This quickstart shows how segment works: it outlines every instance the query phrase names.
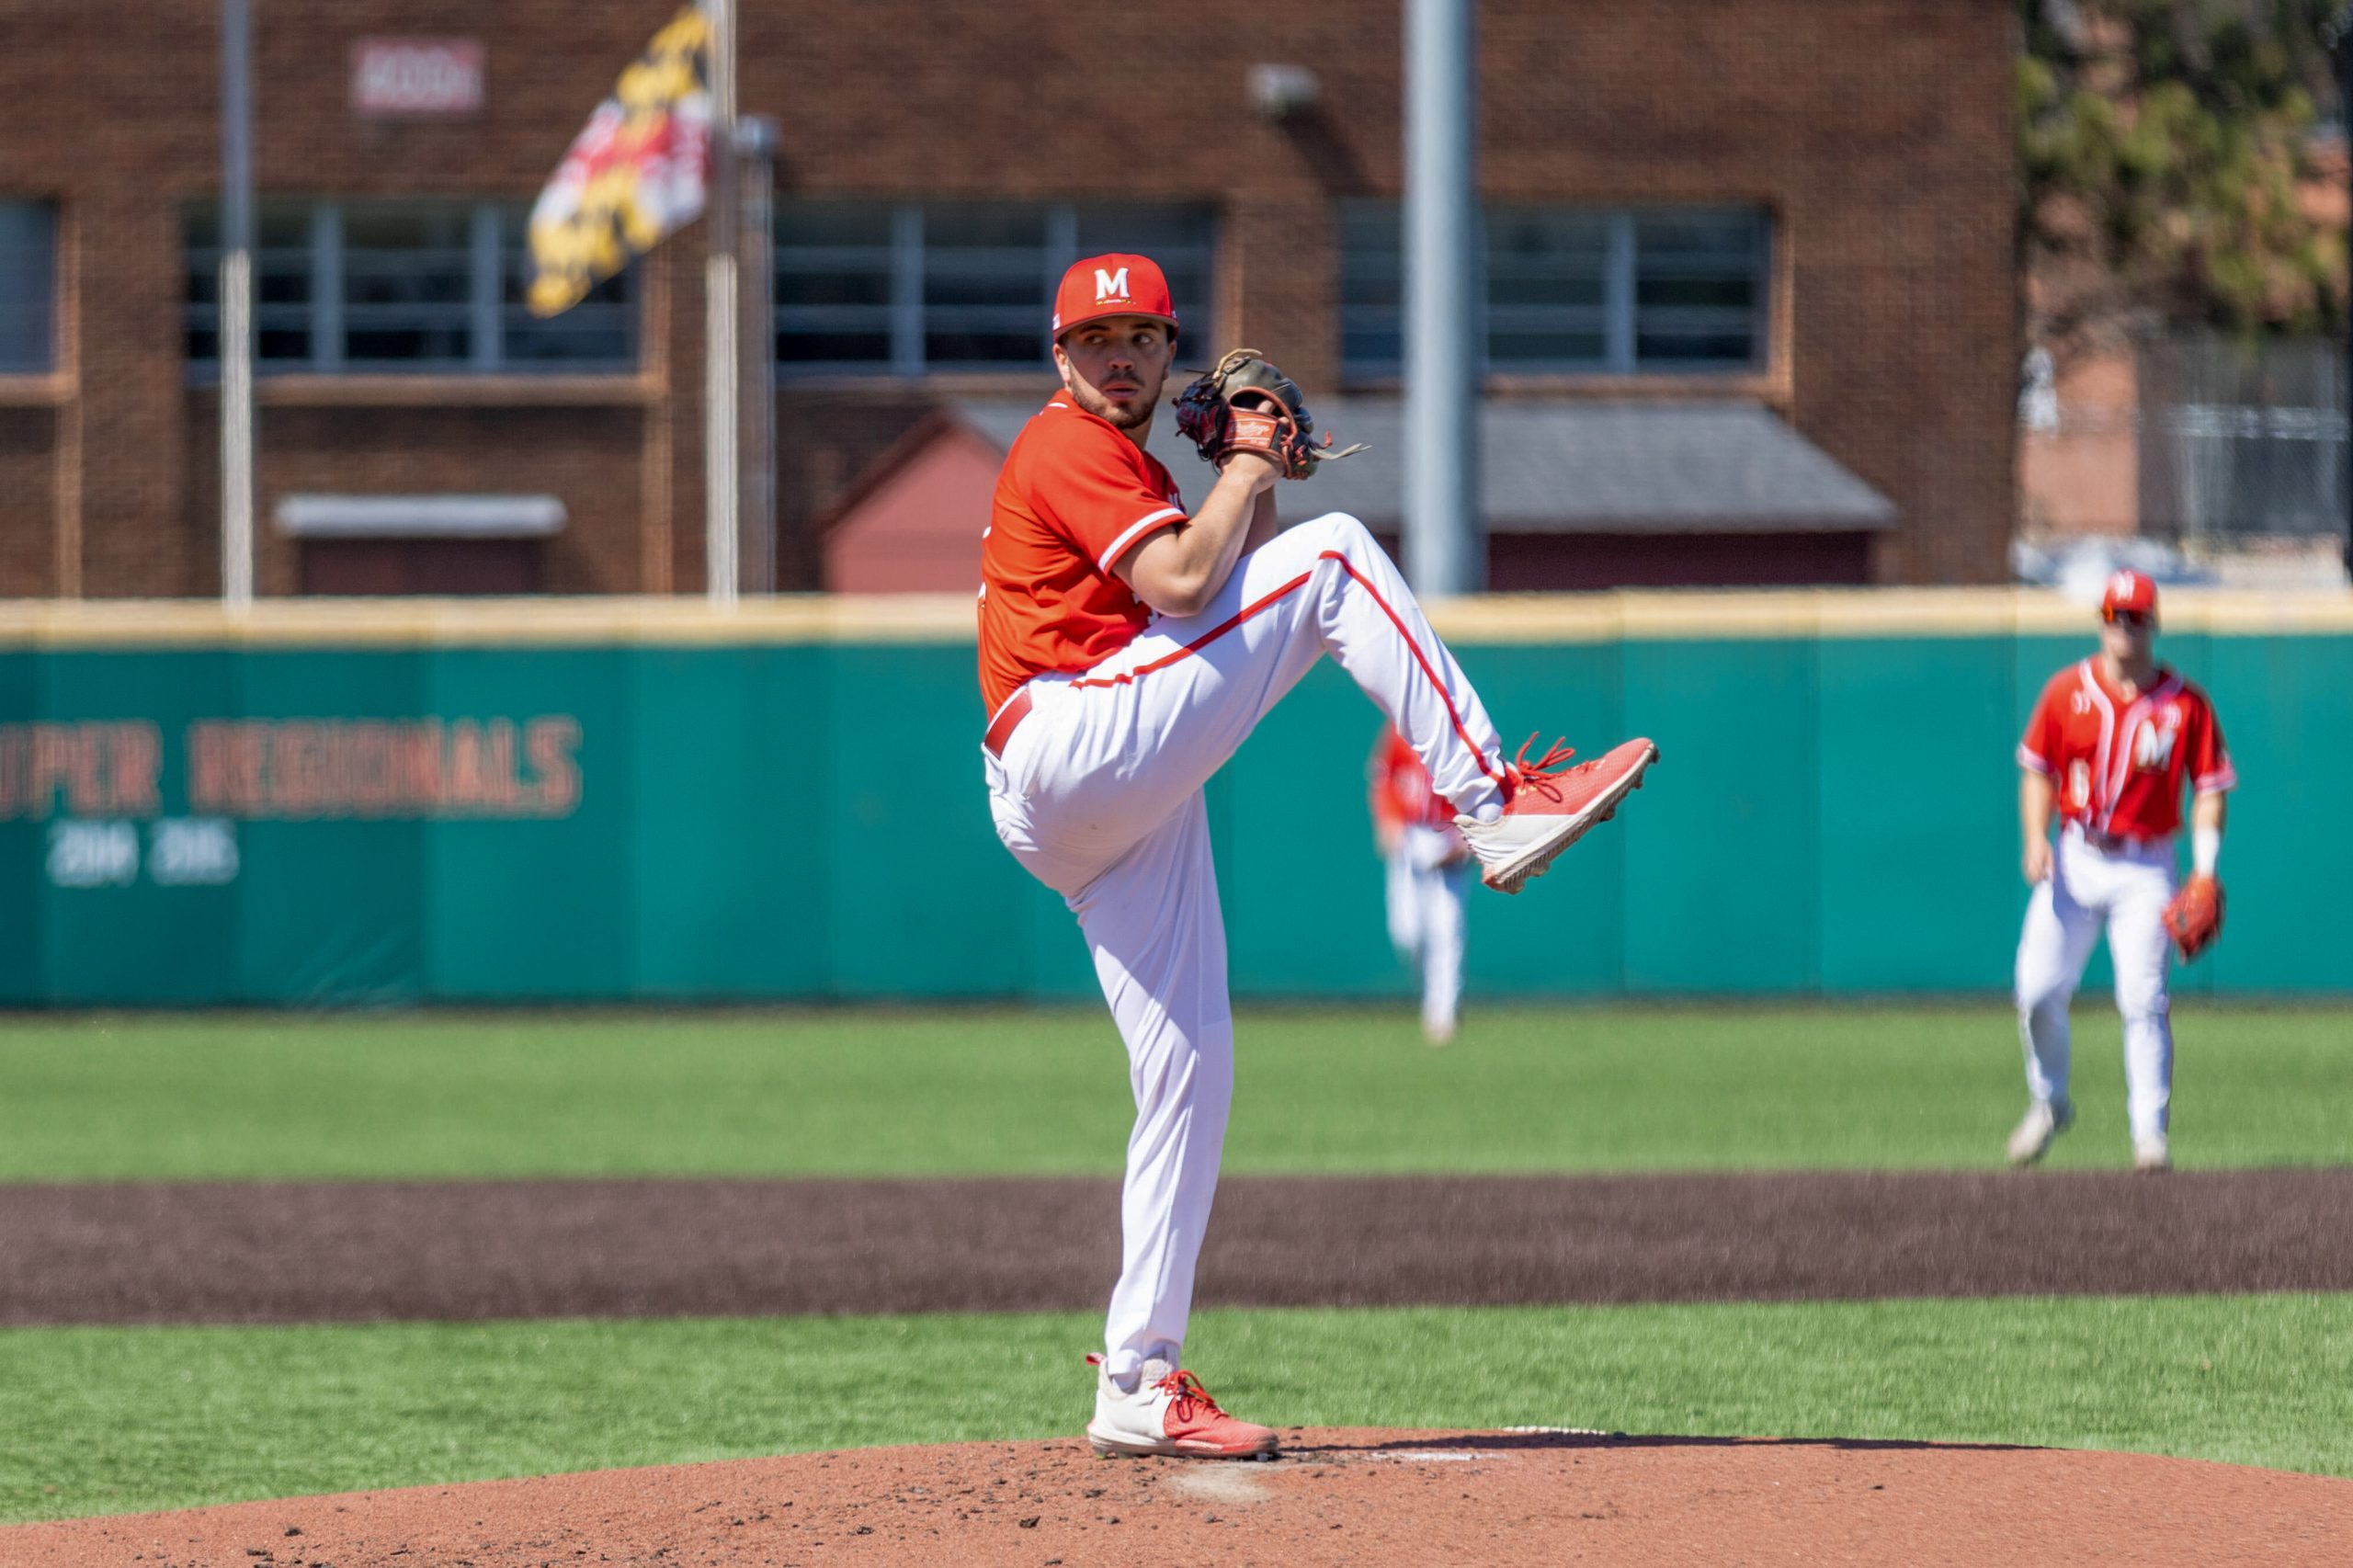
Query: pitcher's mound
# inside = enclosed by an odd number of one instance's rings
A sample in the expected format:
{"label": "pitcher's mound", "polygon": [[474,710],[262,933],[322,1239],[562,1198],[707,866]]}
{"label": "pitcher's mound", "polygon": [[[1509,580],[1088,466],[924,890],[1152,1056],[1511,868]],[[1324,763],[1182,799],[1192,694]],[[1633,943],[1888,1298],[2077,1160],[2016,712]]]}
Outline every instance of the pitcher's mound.
{"label": "pitcher's mound", "polygon": [[1075,1440],[888,1449],[456,1485],[28,1526],[0,1531],[0,1559],[13,1567],[236,1564],[244,1568],[536,1568],[574,1563],[745,1564],[1265,1564],[1668,1562],[1980,1564],[2353,1562],[2353,1482],[2147,1456],[1999,1447],[1844,1441],[1606,1437],[1552,1431],[1491,1433],[1299,1430],[1278,1462],[1097,1460]]}

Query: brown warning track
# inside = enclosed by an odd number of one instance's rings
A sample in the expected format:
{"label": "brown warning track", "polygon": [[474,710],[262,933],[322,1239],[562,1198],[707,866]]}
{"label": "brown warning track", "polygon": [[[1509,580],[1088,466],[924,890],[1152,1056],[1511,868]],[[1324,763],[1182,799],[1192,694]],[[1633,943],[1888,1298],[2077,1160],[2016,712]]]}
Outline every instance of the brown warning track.
{"label": "brown warning track", "polygon": [[[0,1187],[0,1324],[835,1313],[1097,1308],[1116,1264],[1117,1189],[1097,1178],[869,1181],[574,1181],[480,1184],[129,1185]],[[1608,1176],[1245,1178],[1223,1184],[1200,1273],[1200,1301],[1225,1305],[1439,1305],[2353,1290],[2353,1168],[2199,1173],[1818,1173]]]}
{"label": "brown warning track", "polygon": [[2353,1482],[2145,1456],[1962,1446],[1654,1437],[1626,1440],[1506,1434],[1314,1431],[1291,1433],[1289,1457],[1274,1464],[1091,1460],[1075,1441],[907,1448],[314,1498],[0,1528],[0,1559],[17,1568],[237,1563],[252,1568],[408,1568],[420,1563],[505,1568],[584,1562],[697,1564],[1282,1564],[1296,1568],[1342,1564],[1874,1563],[1928,1565],[2344,1562],[2353,1551]]}

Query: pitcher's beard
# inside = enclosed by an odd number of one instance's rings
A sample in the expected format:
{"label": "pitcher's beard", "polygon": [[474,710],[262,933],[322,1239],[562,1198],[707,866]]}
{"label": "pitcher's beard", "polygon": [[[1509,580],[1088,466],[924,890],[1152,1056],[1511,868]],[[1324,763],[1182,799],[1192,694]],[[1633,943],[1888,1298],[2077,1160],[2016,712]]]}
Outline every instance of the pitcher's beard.
{"label": "pitcher's beard", "polygon": [[1072,388],[1074,397],[1083,409],[1104,419],[1124,432],[1141,430],[1149,426],[1156,410],[1158,396],[1156,388],[1152,396],[1139,398],[1125,405],[1115,403],[1082,385]]}

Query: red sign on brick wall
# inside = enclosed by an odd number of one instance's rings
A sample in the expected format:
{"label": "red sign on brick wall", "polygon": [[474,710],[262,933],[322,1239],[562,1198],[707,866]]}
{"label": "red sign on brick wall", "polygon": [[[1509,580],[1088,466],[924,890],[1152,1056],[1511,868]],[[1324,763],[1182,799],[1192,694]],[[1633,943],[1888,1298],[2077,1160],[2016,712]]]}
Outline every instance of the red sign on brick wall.
{"label": "red sign on brick wall", "polygon": [[365,118],[460,118],[478,113],[483,102],[483,46],[478,40],[448,38],[361,38],[352,45],[351,104],[355,113]]}

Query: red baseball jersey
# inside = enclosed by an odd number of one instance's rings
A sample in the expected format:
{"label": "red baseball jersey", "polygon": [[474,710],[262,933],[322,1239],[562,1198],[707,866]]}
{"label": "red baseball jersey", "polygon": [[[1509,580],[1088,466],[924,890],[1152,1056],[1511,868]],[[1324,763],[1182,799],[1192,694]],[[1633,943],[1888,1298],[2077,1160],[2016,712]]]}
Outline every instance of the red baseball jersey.
{"label": "red baseball jersey", "polygon": [[2179,830],[2184,783],[2194,792],[2229,790],[2238,784],[2211,703],[2200,690],[2162,666],[2148,688],[2131,699],[2109,684],[2095,657],[2063,670],[2048,683],[2034,710],[2018,752],[2020,766],[2053,778],[2061,818],[2097,833],[2143,840],[2164,839]]}
{"label": "red baseball jersey", "polygon": [[1392,726],[1384,732],[1374,751],[1370,768],[1372,809],[1376,821],[1399,826],[1411,825],[1452,830],[1456,814],[1450,804],[1434,791],[1429,775],[1418,756]]}
{"label": "red baseball jersey", "polygon": [[1157,528],[1186,520],[1182,499],[1167,469],[1108,421],[1077,407],[1065,394],[1058,395],[1029,422],[1009,450],[995,489],[990,523],[983,537],[978,665],[983,700],[992,715],[1029,677],[1041,672],[1086,670],[1131,642],[1152,613],[1110,567],[1125,551]]}

